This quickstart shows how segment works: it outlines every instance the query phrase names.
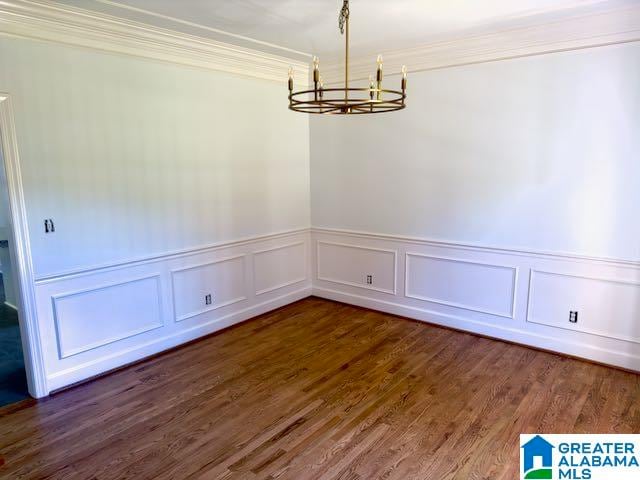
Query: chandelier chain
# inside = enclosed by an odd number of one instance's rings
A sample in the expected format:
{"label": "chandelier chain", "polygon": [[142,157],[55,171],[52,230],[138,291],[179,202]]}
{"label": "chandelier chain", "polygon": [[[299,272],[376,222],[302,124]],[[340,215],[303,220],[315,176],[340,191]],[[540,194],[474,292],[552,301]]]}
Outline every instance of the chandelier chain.
{"label": "chandelier chain", "polygon": [[344,34],[344,29],[347,18],[348,20],[349,14],[349,0],[344,0],[342,8],[339,15],[339,27],[341,34]]}

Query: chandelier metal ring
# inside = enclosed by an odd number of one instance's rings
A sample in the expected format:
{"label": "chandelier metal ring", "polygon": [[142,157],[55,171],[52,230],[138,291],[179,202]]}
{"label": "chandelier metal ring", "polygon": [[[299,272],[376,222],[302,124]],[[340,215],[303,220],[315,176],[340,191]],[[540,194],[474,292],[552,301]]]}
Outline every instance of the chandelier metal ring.
{"label": "chandelier metal ring", "polygon": [[[393,90],[349,87],[350,88],[324,88],[320,90],[308,90],[291,93],[289,97],[290,104],[289,108],[295,111],[318,114],[360,114],[390,112],[405,108],[406,92]],[[344,97],[345,92],[350,93],[362,92],[375,97],[379,95],[381,99],[362,98],[351,96]]]}

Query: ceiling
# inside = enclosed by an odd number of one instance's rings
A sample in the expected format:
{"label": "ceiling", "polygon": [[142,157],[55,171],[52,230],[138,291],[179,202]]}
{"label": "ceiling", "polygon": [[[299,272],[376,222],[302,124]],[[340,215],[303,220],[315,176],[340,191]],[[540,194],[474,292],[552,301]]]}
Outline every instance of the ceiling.
{"label": "ceiling", "polygon": [[[116,3],[109,0],[59,0],[60,3],[121,17],[212,39],[294,57],[316,54],[322,59],[333,61],[343,55],[343,40],[338,31],[337,18],[343,0],[120,0]],[[354,56],[418,46],[441,40],[494,30],[528,25],[630,5],[637,5],[640,0],[351,0],[351,45]]]}

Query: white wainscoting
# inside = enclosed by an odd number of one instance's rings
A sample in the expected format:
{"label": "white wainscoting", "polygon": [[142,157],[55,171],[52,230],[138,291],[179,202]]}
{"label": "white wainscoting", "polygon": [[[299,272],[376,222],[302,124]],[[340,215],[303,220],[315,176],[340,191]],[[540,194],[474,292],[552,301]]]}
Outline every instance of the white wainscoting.
{"label": "white wainscoting", "polygon": [[447,257],[443,257],[407,252],[405,256],[405,296],[411,298],[512,319],[515,313],[515,298],[517,275],[517,267],[496,265]]}
{"label": "white wainscoting", "polygon": [[[43,278],[35,282],[39,328],[42,336],[48,391],[55,390],[214,332],[310,295],[311,280],[308,274],[309,268],[310,235],[308,228],[201,248],[160,256]],[[211,304],[206,304],[205,295],[211,295]]]}
{"label": "white wainscoting", "polygon": [[[526,321],[531,322],[640,344],[640,282],[628,281],[612,278],[600,278],[567,274],[567,273],[531,270],[528,316]],[[568,307],[579,314],[577,323],[566,322],[566,311]]]}
{"label": "white wainscoting", "polygon": [[[318,252],[313,270],[313,293],[318,296],[404,316],[428,322],[640,371],[640,262],[488,247],[378,234],[314,228],[312,232],[312,241]],[[363,273],[384,265],[384,278],[398,278],[397,285],[376,290],[358,281]],[[382,252],[392,252],[404,261],[381,261]],[[578,323],[569,322],[569,311],[579,311]],[[361,251],[372,252],[366,255],[349,253]],[[396,271],[388,272],[392,263]]]}
{"label": "white wainscoting", "polygon": [[[175,321],[179,322],[247,299],[247,281],[245,273],[245,261],[248,254],[244,254],[231,257],[177,269],[171,272]],[[202,301],[207,295],[211,295],[211,304]]]}
{"label": "white wainscoting", "polygon": [[305,242],[296,242],[298,243],[288,244],[254,252],[253,257],[253,272],[255,295],[262,295],[285,287],[303,282],[308,279],[307,270],[307,248]]}
{"label": "white wainscoting", "polygon": [[55,321],[59,351],[59,358],[64,358],[113,343],[163,326],[161,298],[160,275],[156,274],[148,277],[131,279],[109,285],[93,287],[69,293],[60,294],[52,296],[54,323]]}
{"label": "white wainscoting", "polygon": [[335,284],[344,285],[395,295],[396,291],[397,250],[376,248],[351,243],[341,243],[326,241],[317,241],[316,257],[317,271],[316,279]]}
{"label": "white wainscoting", "polygon": [[[228,243],[39,279],[36,283],[36,300],[49,392],[216,331],[313,294],[327,298],[429,322],[640,371],[640,262],[600,259],[455,244],[409,238],[322,229],[302,230]],[[569,310],[579,311],[578,324],[569,323]],[[204,295],[212,294],[212,305],[205,305]],[[372,284],[367,283],[367,275],[372,275]]]}

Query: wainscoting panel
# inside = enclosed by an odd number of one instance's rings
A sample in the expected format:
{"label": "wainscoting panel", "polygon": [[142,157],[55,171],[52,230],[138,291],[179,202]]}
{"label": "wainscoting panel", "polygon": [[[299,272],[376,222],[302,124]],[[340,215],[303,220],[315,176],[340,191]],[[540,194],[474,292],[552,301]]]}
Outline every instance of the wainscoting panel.
{"label": "wainscoting panel", "polygon": [[[529,322],[582,332],[631,342],[640,343],[640,283],[606,278],[594,278],[561,273],[532,270],[531,274],[528,317]],[[569,321],[569,313],[574,310],[578,315],[575,323]]]}
{"label": "wainscoting panel", "polygon": [[508,266],[494,265],[447,257],[438,257],[415,253],[406,253],[405,296],[424,301],[512,319],[514,317],[517,268]]}
{"label": "wainscoting panel", "polygon": [[64,358],[162,327],[160,280],[159,274],[147,278],[133,279],[119,283],[53,296],[52,300],[60,358]]}
{"label": "wainscoting panel", "polygon": [[[47,375],[47,390],[55,390],[225,328],[310,295],[312,291],[308,274],[310,234],[308,228],[164,255],[48,277],[36,281],[36,300]],[[205,295],[211,294],[211,305],[206,304]]]}
{"label": "wainscoting panel", "polygon": [[173,296],[175,315],[175,321],[179,322],[247,299],[246,292],[245,263],[247,255],[240,255],[205,263],[181,268],[171,272],[172,276]]}
{"label": "wainscoting panel", "polygon": [[[640,371],[640,262],[631,260],[592,258],[564,253],[558,254],[472,245],[379,234],[313,227],[311,240],[317,249],[313,290],[314,295],[444,326]],[[379,290],[363,284],[363,276],[371,271],[384,281]],[[578,311],[578,323],[569,322],[569,311]],[[403,261],[395,262],[396,253]]]}
{"label": "wainscoting panel", "polygon": [[255,295],[262,295],[292,285],[305,281],[307,278],[307,256],[305,242],[299,242],[292,244],[279,246],[256,252],[253,254],[254,280]]}
{"label": "wainscoting panel", "polygon": [[397,251],[390,249],[383,249],[354,244],[323,241],[317,241],[317,279],[328,282],[356,287],[396,295],[396,288]]}

